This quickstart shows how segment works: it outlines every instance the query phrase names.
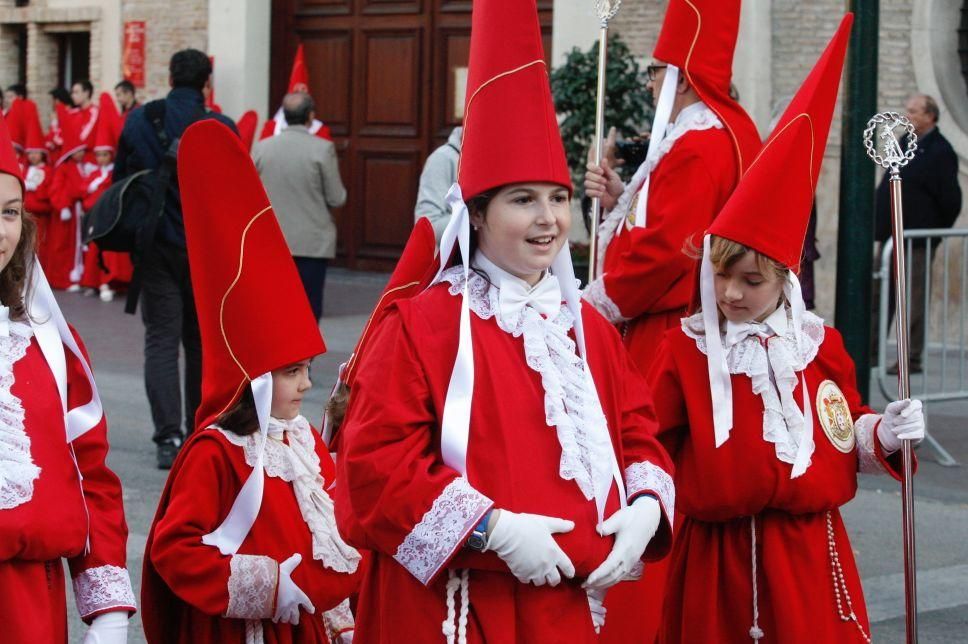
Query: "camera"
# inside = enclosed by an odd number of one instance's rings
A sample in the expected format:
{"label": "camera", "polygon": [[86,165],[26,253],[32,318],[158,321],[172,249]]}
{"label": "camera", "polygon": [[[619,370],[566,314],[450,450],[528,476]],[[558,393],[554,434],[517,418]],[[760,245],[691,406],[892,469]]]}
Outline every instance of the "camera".
{"label": "camera", "polygon": [[627,167],[638,168],[645,160],[648,148],[648,141],[644,139],[627,140],[616,142],[616,157],[623,160]]}

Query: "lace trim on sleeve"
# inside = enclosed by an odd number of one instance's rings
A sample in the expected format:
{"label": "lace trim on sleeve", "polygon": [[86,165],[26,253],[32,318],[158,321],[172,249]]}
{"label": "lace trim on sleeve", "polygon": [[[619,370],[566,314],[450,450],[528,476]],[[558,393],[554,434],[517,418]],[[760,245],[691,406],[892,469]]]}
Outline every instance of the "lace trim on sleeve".
{"label": "lace trim on sleeve", "polygon": [[668,518],[670,525],[673,525],[675,506],[675,487],[672,477],[661,468],[648,461],[633,463],[625,469],[625,476],[627,496],[631,498],[643,492],[651,492],[657,496]]}
{"label": "lace trim on sleeve", "polygon": [[322,618],[329,637],[335,640],[341,633],[355,629],[354,617],[352,613],[348,598],[335,607],[323,613]]}
{"label": "lace trim on sleeve", "polygon": [[622,315],[618,306],[608,295],[606,291],[603,279],[596,279],[589,284],[584,290],[582,294],[582,298],[593,306],[610,322],[614,324],[625,321],[628,319]]}
{"label": "lace trim on sleeve", "polygon": [[230,561],[230,575],[227,584],[229,599],[225,617],[251,620],[272,618],[277,587],[279,565],[270,557],[258,555],[233,555]]}
{"label": "lace trim on sleeve", "polygon": [[872,474],[887,474],[888,472],[884,465],[878,457],[875,449],[876,431],[882,416],[878,414],[864,414],[854,424],[858,458],[858,468],[861,473]]}
{"label": "lace trim on sleeve", "polygon": [[34,483],[39,477],[42,469],[33,462],[31,451],[31,442],[24,425],[24,411],[21,400],[12,394],[11,389],[14,383],[13,367],[26,354],[32,334],[30,326],[10,322],[8,337],[0,337],[0,510],[11,509],[30,501],[34,490]]}
{"label": "lace trim on sleeve", "polygon": [[111,609],[126,609],[132,612],[136,610],[136,603],[128,571],[124,568],[112,565],[106,565],[87,569],[73,579],[73,588],[78,612],[83,619],[95,613],[102,612]]}
{"label": "lace trim on sleeve", "polygon": [[404,539],[393,558],[423,584],[427,584],[462,544],[464,539],[493,504],[491,500],[473,488],[465,478],[459,476],[446,486],[434,501],[421,520]]}

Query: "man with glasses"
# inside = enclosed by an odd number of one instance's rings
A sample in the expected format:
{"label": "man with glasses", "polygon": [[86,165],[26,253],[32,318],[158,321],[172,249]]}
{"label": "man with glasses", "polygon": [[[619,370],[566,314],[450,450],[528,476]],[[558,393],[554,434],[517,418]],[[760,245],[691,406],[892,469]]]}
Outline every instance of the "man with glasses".
{"label": "man with glasses", "polygon": [[[599,277],[588,285],[583,297],[614,323],[623,326],[626,345],[640,370],[647,371],[664,331],[679,324],[694,293],[695,253],[683,252],[702,243],[700,239],[761,147],[760,137],[751,118],[730,95],[732,61],[739,26],[740,0],[671,0],[646,76],[656,107],[647,156],[627,186],[607,163],[588,166],[584,184],[587,196],[600,198],[605,217],[599,228]],[[641,582],[619,584],[609,591],[606,606],[608,611],[601,642],[653,642],[661,613],[665,564],[652,565]]]}

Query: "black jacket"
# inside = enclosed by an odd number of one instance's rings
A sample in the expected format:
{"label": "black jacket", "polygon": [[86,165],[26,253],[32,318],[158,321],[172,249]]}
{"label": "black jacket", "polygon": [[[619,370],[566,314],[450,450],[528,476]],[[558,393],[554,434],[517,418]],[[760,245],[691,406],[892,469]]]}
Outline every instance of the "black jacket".
{"label": "black jacket", "polygon": [[[951,228],[961,211],[962,196],[958,181],[958,158],[952,147],[936,128],[918,140],[918,147],[912,160],[901,170],[904,224],[904,229]],[[889,181],[889,173],[886,173],[877,190],[875,230],[875,240],[883,242],[891,236],[891,223]],[[902,150],[906,144],[906,139],[901,141]]]}
{"label": "black jacket", "polygon": [[[115,182],[144,169],[155,169],[160,166],[166,151],[161,145],[153,126],[145,114],[145,106],[139,106],[128,115],[119,141],[113,176]],[[169,139],[174,142],[181,137],[189,125],[204,118],[215,118],[237,132],[234,122],[229,117],[207,111],[202,93],[196,90],[182,87],[172,89],[165,99],[158,99],[165,102],[164,126]],[[159,224],[158,238],[181,247],[185,247],[185,236],[179,195],[175,176],[166,196],[164,217]]]}

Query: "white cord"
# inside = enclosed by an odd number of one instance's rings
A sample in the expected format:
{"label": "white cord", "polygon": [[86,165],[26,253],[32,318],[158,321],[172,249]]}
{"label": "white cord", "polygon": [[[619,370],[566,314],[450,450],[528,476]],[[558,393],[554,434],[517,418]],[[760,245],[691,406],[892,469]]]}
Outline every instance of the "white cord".
{"label": "white cord", "polygon": [[[448,573],[448,579],[445,590],[446,596],[447,616],[442,625],[442,632],[445,636],[447,644],[467,644],[467,629],[469,609],[469,572],[466,568],[459,573],[449,568]],[[459,615],[456,609],[455,598],[459,592],[461,604]]]}
{"label": "white cord", "polygon": [[245,620],[245,638],[246,644],[264,644],[264,634],[261,620]]}
{"label": "white cord", "polygon": [[764,637],[764,631],[759,627],[758,620],[759,616],[758,605],[757,559],[756,554],[757,535],[756,534],[756,517],[752,515],[750,524],[751,528],[751,547],[752,581],[753,613],[753,622],[749,632],[750,637],[755,641],[757,641]]}

